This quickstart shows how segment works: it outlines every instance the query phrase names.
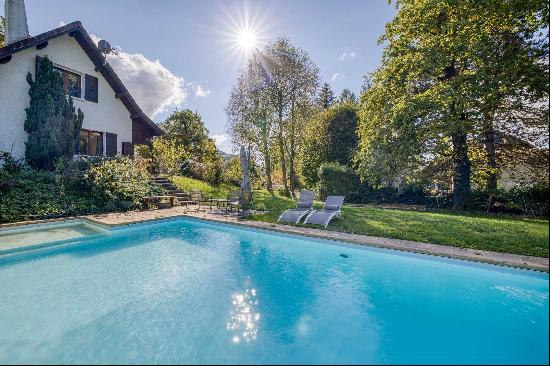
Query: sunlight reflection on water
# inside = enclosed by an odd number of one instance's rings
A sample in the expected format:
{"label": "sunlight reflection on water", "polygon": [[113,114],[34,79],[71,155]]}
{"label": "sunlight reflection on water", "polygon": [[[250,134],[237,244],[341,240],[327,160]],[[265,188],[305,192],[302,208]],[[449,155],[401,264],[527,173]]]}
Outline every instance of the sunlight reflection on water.
{"label": "sunlight reflection on water", "polygon": [[247,289],[242,293],[237,293],[233,295],[232,303],[233,309],[231,312],[231,320],[227,323],[226,328],[228,331],[232,332],[233,336],[232,339],[233,343],[239,343],[242,341],[249,342],[257,340],[258,327],[258,323],[260,319],[260,314],[257,310],[258,301],[257,296],[256,289]]}

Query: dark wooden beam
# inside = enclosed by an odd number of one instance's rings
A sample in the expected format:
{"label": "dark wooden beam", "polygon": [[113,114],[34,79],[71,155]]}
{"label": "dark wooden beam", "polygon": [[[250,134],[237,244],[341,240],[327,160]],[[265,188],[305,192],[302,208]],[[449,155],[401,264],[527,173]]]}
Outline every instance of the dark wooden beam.
{"label": "dark wooden beam", "polygon": [[115,98],[118,99],[122,98],[123,97],[128,95],[128,93],[126,92],[121,92],[119,93],[115,93]]}
{"label": "dark wooden beam", "polygon": [[76,31],[73,31],[69,32],[69,36],[72,37],[78,36],[77,35],[79,32],[75,30]]}
{"label": "dark wooden beam", "polygon": [[47,42],[40,43],[36,45],[36,49],[39,50],[46,48],[48,46],[48,42],[46,41]]}

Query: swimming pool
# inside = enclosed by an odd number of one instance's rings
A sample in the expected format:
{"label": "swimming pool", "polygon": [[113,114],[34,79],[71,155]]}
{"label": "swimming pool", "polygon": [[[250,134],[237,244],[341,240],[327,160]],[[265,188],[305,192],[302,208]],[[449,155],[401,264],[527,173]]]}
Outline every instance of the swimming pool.
{"label": "swimming pool", "polygon": [[547,274],[299,237],[189,219],[180,219],[115,230],[107,237],[76,240],[71,244],[0,256],[0,363],[392,363],[548,363],[549,279]]}

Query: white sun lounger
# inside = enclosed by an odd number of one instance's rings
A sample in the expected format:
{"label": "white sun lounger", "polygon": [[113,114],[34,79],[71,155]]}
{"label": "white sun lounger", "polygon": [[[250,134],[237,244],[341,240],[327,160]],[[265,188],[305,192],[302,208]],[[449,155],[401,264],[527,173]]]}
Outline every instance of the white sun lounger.
{"label": "white sun lounger", "polygon": [[328,196],[322,210],[316,210],[311,212],[306,218],[304,222],[306,224],[313,224],[322,225],[326,228],[332,219],[341,215],[341,208],[343,204],[345,197],[343,196]]}
{"label": "white sun lounger", "polygon": [[304,216],[308,214],[312,211],[313,203],[315,196],[315,192],[305,190],[300,193],[300,196],[297,203],[296,208],[287,210],[282,213],[276,222],[298,223]]}

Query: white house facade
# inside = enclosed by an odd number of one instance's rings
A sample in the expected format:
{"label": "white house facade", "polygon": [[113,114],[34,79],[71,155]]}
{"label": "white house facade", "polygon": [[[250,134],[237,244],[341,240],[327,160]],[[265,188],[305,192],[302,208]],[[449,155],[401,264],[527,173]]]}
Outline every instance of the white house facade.
{"label": "white house facade", "polygon": [[[88,155],[133,155],[133,144],[148,143],[153,136],[159,135],[163,132],[140,109],[90,37],[78,21],[34,37],[30,37],[11,43],[0,49],[0,151],[10,152],[17,158],[24,158],[27,135],[24,130],[25,110],[29,105],[29,87],[25,76],[30,72],[34,80],[38,66],[44,57],[48,57],[63,79],[66,92],[72,96],[75,108],[80,108],[85,115],[77,149],[77,154]],[[6,18],[6,29],[10,26],[10,19]]]}

